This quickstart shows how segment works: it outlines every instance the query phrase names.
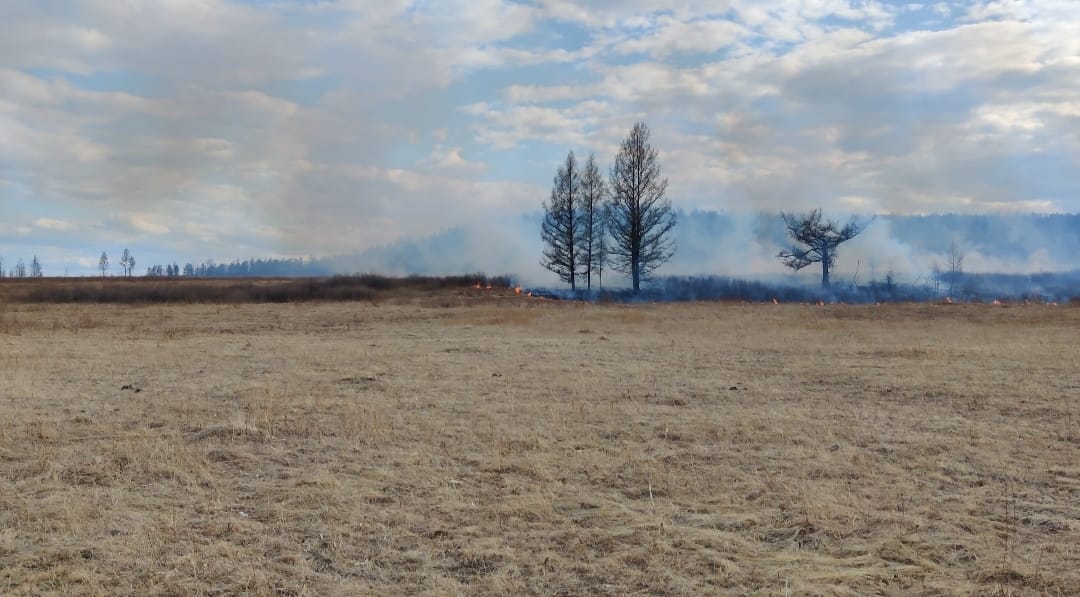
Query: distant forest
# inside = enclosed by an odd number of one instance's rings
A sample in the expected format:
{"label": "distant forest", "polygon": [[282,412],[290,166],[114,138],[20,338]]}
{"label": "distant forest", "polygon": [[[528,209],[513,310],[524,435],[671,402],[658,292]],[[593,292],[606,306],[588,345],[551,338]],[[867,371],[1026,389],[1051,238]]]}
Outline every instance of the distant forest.
{"label": "distant forest", "polygon": [[323,259],[281,258],[238,259],[227,263],[216,263],[212,260],[197,264],[188,262],[181,266],[177,263],[161,265],[153,265],[147,268],[146,275],[152,277],[266,277],[270,278],[326,276],[335,273],[329,266],[329,260]]}

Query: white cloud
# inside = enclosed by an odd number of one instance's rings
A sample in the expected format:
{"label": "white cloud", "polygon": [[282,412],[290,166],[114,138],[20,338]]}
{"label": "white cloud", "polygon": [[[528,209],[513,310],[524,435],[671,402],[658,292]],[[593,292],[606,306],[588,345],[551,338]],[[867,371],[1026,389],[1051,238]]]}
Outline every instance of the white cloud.
{"label": "white cloud", "polygon": [[670,17],[662,17],[656,24],[650,33],[611,44],[612,51],[619,54],[646,53],[660,59],[665,58],[675,53],[712,53],[728,47],[740,40],[751,37],[751,33],[741,25],[727,20],[707,20],[686,22]]}
{"label": "white cloud", "polygon": [[44,230],[61,231],[65,232],[74,230],[77,228],[73,223],[62,220],[50,218],[39,218],[33,221],[33,225]]}
{"label": "white cloud", "polygon": [[446,147],[438,144],[433,150],[430,156],[422,161],[422,165],[435,170],[447,172],[466,173],[482,172],[488,168],[485,164],[470,161],[461,156],[462,147]]}
{"label": "white cloud", "polygon": [[153,235],[164,235],[169,233],[169,227],[155,222],[146,215],[138,214],[134,214],[128,217],[129,224],[137,231]]}

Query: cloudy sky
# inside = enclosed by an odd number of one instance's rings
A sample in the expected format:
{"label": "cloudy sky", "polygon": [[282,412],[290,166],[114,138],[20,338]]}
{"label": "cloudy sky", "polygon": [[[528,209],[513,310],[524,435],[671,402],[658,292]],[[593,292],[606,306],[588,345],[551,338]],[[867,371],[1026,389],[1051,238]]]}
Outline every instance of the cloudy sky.
{"label": "cloudy sky", "polygon": [[91,272],[101,251],[130,247],[143,265],[168,260],[347,253],[472,222],[497,222],[536,210],[548,194],[555,167],[570,148],[609,163],[619,142],[637,119],[649,123],[677,208],[735,211],[825,208],[839,212],[1080,212],[1080,6],[1071,0],[914,3],[832,0],[597,0],[382,0],[7,0],[0,21],[0,255],[6,265],[38,254],[50,274]]}

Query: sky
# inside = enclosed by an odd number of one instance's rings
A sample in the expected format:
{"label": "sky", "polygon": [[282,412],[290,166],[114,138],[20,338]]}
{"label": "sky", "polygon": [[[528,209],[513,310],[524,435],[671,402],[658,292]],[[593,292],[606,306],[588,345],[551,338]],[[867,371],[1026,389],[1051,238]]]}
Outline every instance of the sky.
{"label": "sky", "polygon": [[542,207],[557,167],[569,150],[610,165],[620,142],[638,120],[649,124],[675,208],[735,212],[825,209],[831,213],[1080,212],[1080,6],[1076,2],[1015,0],[925,3],[827,0],[594,0],[414,0],[0,0],[0,255],[5,267],[37,255],[49,275],[92,273],[103,249],[115,260],[130,247],[141,268],[154,262],[351,253],[464,225],[479,233]]}

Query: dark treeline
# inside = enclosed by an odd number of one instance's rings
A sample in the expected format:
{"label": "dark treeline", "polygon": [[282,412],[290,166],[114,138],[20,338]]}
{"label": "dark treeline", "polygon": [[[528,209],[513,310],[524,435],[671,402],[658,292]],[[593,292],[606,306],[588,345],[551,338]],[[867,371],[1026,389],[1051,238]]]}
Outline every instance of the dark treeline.
{"label": "dark treeline", "polygon": [[955,281],[955,293],[944,292],[944,281],[931,279],[921,283],[902,283],[886,278],[861,285],[851,284],[835,284],[827,288],[815,286],[769,283],[764,281],[721,276],[660,276],[643,292],[635,294],[627,288],[594,292],[540,290],[543,294],[565,299],[631,301],[704,301],[713,300],[751,302],[844,303],[859,304],[876,303],[919,302],[942,300],[953,302],[986,302],[997,301],[1008,303],[1027,301],[1042,303],[1063,303],[1080,299],[1080,270],[1069,272],[1025,275],[961,273]]}
{"label": "dark treeline", "polygon": [[182,266],[176,263],[163,265],[159,264],[148,267],[146,273],[147,277],[195,277],[204,278],[227,277],[261,277],[265,278],[326,276],[334,273],[328,260],[292,258],[264,258],[256,259],[235,260],[231,262],[218,264],[211,260],[198,264],[186,263]]}
{"label": "dark treeline", "polygon": [[15,302],[38,303],[109,303],[132,304],[155,303],[285,303],[323,301],[355,301],[376,300],[427,293],[439,290],[460,290],[473,288],[478,283],[483,287],[506,289],[511,287],[511,278],[474,273],[465,275],[436,277],[416,276],[397,278],[372,274],[315,278],[253,279],[178,279],[171,282],[156,278],[144,278],[118,283],[103,283],[93,278],[50,279],[35,284],[13,285],[8,290],[7,299]]}

